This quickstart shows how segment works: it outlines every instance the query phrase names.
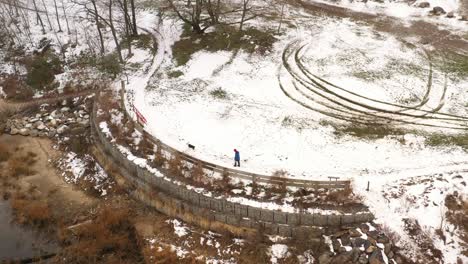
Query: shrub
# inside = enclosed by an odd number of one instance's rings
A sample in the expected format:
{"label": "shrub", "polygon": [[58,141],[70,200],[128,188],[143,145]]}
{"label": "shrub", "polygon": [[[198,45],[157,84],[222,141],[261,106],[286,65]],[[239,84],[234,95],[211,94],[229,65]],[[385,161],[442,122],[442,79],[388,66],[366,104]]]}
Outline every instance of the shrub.
{"label": "shrub", "polygon": [[28,64],[27,68],[27,72],[26,83],[32,87],[37,90],[43,90],[53,82],[56,74],[62,73],[61,63],[59,59],[55,56],[51,56],[49,60],[46,56],[36,55],[32,59]]}
{"label": "shrub", "polygon": [[216,98],[221,99],[225,99],[229,96],[227,96],[227,92],[220,87],[219,87],[216,89],[211,91],[210,94],[211,95]]}
{"label": "shrub", "polygon": [[34,94],[33,90],[31,88],[24,84],[24,83],[18,76],[14,75],[9,75],[4,78],[2,82],[0,82],[0,86],[2,86],[7,98],[7,99],[16,100],[27,100],[32,98]]}
{"label": "shrub", "polygon": [[327,200],[341,204],[345,203],[345,202],[349,201],[353,193],[352,189],[351,187],[347,187],[341,190],[335,190],[330,192],[327,197]]}
{"label": "shrub", "polygon": [[11,203],[12,208],[16,216],[20,223],[25,224],[31,224],[35,225],[44,226],[52,220],[51,213],[49,206],[46,202],[42,201],[27,200],[22,198],[14,197]]}
{"label": "shrub", "polygon": [[111,75],[112,75],[114,79],[122,70],[122,68],[119,61],[118,56],[116,53],[112,53],[102,57],[98,65],[98,67],[101,71]]}
{"label": "shrub", "polygon": [[136,232],[134,227],[130,220],[130,213],[126,208],[117,208],[105,207],[98,212],[97,216],[93,221],[77,226],[72,230],[66,229],[61,231],[61,239],[66,247],[63,253],[72,263],[87,263],[91,262],[96,263],[138,263],[142,260],[138,245]]}
{"label": "shrub", "polygon": [[176,71],[172,71],[168,73],[168,76],[171,78],[175,78],[179,77],[183,75],[183,72],[182,72],[178,70],[174,70]]}
{"label": "shrub", "polygon": [[15,177],[24,176],[28,176],[34,174],[34,172],[31,168],[31,166],[35,161],[30,158],[31,157],[25,156],[24,157],[16,158],[18,157],[9,160],[7,165],[7,169],[11,176]]}
{"label": "shrub", "polygon": [[164,164],[166,160],[162,153],[161,147],[158,144],[157,148],[153,162],[157,167],[162,167]]}
{"label": "shrub", "polygon": [[175,176],[176,177],[183,177],[183,172],[182,161],[179,155],[177,153],[173,158],[169,160],[168,164],[169,166],[168,170],[170,174]]}
{"label": "shrub", "polygon": [[192,179],[197,182],[203,182],[204,176],[205,178],[205,173],[203,169],[203,166],[201,162],[198,163],[192,167],[191,174]]}

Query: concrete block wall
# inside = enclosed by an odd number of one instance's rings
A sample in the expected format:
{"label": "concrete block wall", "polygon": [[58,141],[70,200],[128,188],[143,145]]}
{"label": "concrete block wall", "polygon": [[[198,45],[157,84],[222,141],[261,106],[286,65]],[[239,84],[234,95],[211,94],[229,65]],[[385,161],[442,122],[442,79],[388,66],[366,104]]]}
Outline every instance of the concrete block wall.
{"label": "concrete block wall", "polygon": [[[289,213],[259,208],[230,202],[224,199],[211,198],[188,189],[183,185],[178,185],[155,175],[146,169],[138,166],[126,158],[106,137],[100,130],[93,118],[92,127],[96,146],[109,155],[112,160],[118,165],[122,176],[136,187],[136,193],[141,192],[148,194],[146,198],[141,195],[134,195],[146,203],[165,213],[168,210],[160,207],[169,203],[172,208],[176,208],[176,213],[181,214],[188,212],[205,218],[209,221],[216,221],[232,226],[249,228],[262,229],[268,234],[290,236],[304,231],[313,234],[318,227],[325,227],[358,224],[373,220],[373,215],[369,213],[359,213],[348,215],[328,215],[317,213],[312,214],[306,213]],[[155,195],[157,195],[157,202],[153,201]]]}

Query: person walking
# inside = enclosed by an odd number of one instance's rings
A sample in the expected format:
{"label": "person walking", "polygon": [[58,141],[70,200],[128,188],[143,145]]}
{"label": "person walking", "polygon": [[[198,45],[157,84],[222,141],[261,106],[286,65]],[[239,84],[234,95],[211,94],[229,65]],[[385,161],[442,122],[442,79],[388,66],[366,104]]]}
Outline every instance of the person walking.
{"label": "person walking", "polygon": [[235,164],[234,162],[234,167],[240,167],[240,154],[238,150],[236,149],[234,149],[235,154],[234,158]]}

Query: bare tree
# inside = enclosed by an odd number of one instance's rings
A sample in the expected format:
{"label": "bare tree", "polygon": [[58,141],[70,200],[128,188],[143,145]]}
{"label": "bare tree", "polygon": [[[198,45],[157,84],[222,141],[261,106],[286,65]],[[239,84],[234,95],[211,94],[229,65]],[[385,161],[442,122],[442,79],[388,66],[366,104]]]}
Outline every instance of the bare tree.
{"label": "bare tree", "polygon": [[134,36],[137,36],[138,34],[136,19],[135,5],[134,0],[130,0],[131,9],[132,17],[133,33]]}
{"label": "bare tree", "polygon": [[58,26],[59,27],[59,31],[57,32],[62,32],[60,21],[59,16],[58,9],[57,5],[56,0],[54,0],[55,13]]}
{"label": "bare tree", "polygon": [[31,1],[33,2],[34,8],[36,15],[36,19],[40,24],[42,28],[42,33],[45,34],[45,30],[44,25],[41,18],[37,7],[36,0]]}
{"label": "bare tree", "polygon": [[108,21],[104,20],[108,25],[110,27],[112,35],[113,36],[116,47],[117,54],[119,59],[120,64],[121,63],[125,62],[123,60],[120,43],[119,42],[116,31],[113,21],[113,0],[109,0],[108,4],[108,8],[109,16]]}
{"label": "bare tree", "polygon": [[64,0],[61,0],[62,8],[63,12],[67,27],[67,33],[70,34],[70,30],[69,23],[67,16],[66,10],[65,7]]}
{"label": "bare tree", "polygon": [[54,30],[53,29],[49,16],[47,7],[44,1],[45,0],[42,0],[42,2],[46,16],[48,23],[50,31]]}
{"label": "bare tree", "polygon": [[205,0],[195,0],[193,1],[189,0],[186,2],[183,0],[167,0],[169,5],[174,11],[176,14],[184,23],[188,24],[192,27],[193,31],[199,34],[203,34],[207,28],[213,25],[210,23],[211,17],[206,18],[202,18],[202,13],[205,6]]}

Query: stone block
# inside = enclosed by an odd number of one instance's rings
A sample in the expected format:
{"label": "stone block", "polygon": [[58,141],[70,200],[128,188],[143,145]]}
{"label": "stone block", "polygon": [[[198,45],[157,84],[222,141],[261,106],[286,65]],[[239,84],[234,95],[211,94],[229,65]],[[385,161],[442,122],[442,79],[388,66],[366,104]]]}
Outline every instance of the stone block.
{"label": "stone block", "polygon": [[317,226],[327,226],[328,224],[328,216],[326,215],[318,214],[314,214],[314,218],[313,216],[314,221],[314,225]]}
{"label": "stone block", "polygon": [[267,223],[263,223],[264,228],[264,232],[267,234],[274,235],[278,235],[278,225],[272,223],[266,222]]}
{"label": "stone block", "polygon": [[220,222],[225,223],[227,222],[226,217],[226,215],[221,213],[217,213],[213,215],[215,216],[215,220],[216,221]]}
{"label": "stone block", "polygon": [[235,215],[228,215],[226,219],[227,220],[227,224],[235,226],[239,226],[240,224],[240,217]]}
{"label": "stone block", "polygon": [[249,217],[249,212],[248,212],[251,207],[244,205],[238,204],[234,204],[234,206],[235,214],[240,216],[243,217]]}
{"label": "stone block", "polygon": [[235,208],[234,204],[225,200],[223,200],[223,212],[229,214],[235,214]]}
{"label": "stone block", "polygon": [[273,211],[267,210],[265,209],[261,209],[260,212],[260,220],[266,222],[273,222]]}
{"label": "stone block", "polygon": [[278,224],[287,224],[287,213],[278,211],[275,211],[273,215],[274,215],[274,219],[273,221]]}
{"label": "stone block", "polygon": [[292,213],[288,213],[287,216],[287,224],[291,226],[296,226],[300,224],[300,219],[299,214]]}
{"label": "stone block", "polygon": [[331,226],[340,226],[341,224],[341,215],[329,215],[328,218],[328,225]]}
{"label": "stone block", "polygon": [[312,214],[300,214],[301,220],[302,225],[313,226],[314,224],[314,215]]}
{"label": "stone block", "polygon": [[350,214],[352,215],[343,215],[342,218],[342,224],[347,225],[345,224],[350,224],[354,223],[355,219],[354,221],[354,215]]}
{"label": "stone block", "polygon": [[261,212],[260,214],[261,210],[258,209],[253,207],[248,207],[247,213],[248,211],[248,217],[255,220],[260,220]]}
{"label": "stone block", "polygon": [[278,235],[286,237],[291,237],[292,235],[292,228],[290,226],[286,225],[278,225]]}

